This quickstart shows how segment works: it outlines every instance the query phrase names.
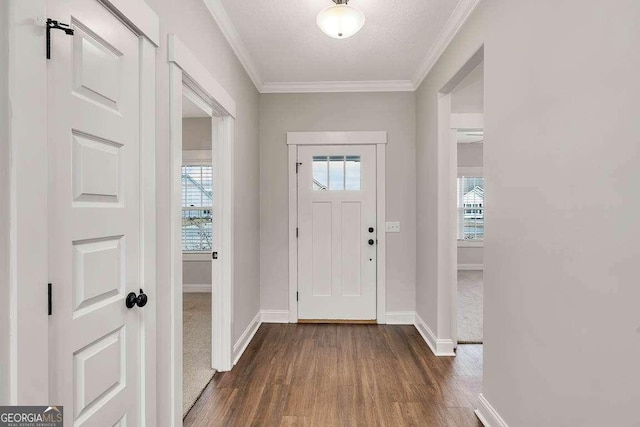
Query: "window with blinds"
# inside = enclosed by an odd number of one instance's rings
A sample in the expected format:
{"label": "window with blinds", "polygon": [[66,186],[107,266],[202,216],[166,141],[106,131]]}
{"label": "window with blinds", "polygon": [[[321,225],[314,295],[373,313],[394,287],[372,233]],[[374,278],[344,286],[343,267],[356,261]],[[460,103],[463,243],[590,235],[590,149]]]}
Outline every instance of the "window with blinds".
{"label": "window with blinds", "polygon": [[183,252],[210,252],[212,249],[212,167],[205,165],[187,165],[182,167],[182,248]]}
{"label": "window with blinds", "polygon": [[484,236],[484,209],[485,205],[484,194],[484,178],[476,176],[459,176],[457,180],[457,236],[458,240],[482,240]]}

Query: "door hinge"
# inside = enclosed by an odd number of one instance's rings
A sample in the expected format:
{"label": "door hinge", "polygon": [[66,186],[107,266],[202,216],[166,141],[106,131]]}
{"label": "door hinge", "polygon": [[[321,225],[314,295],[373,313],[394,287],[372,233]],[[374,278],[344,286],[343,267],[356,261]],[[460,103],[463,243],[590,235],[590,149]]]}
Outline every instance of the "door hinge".
{"label": "door hinge", "polygon": [[48,315],[52,315],[52,283],[48,283]]}
{"label": "door hinge", "polygon": [[46,22],[46,58],[49,59],[51,58],[51,29],[58,29],[63,31],[67,35],[74,35],[74,30],[69,26],[71,25],[65,24],[60,22],[49,18]]}
{"label": "door hinge", "polygon": [[300,237],[299,236],[299,228],[296,228],[296,238]]}
{"label": "door hinge", "polygon": [[303,164],[301,162],[297,162],[296,165],[296,175],[299,171],[299,167]]}
{"label": "door hinge", "polygon": [[299,299],[299,292],[296,292],[296,301],[300,300]]}

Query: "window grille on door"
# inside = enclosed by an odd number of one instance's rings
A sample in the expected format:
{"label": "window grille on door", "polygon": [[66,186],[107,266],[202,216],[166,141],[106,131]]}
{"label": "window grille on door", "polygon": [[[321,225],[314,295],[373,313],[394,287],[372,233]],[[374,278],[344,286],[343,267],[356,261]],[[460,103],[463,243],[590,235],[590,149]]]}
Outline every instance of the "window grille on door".
{"label": "window grille on door", "polygon": [[361,190],[361,156],[313,156],[313,191],[322,191],[326,190],[333,191],[357,191]]}

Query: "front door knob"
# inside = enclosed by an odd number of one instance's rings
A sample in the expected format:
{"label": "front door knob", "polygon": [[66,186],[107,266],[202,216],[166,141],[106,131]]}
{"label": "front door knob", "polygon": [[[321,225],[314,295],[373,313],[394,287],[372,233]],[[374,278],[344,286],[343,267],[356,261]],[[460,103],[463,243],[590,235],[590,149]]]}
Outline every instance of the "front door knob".
{"label": "front door knob", "polygon": [[134,292],[130,292],[127,296],[125,300],[125,304],[127,308],[131,309],[136,305],[139,307],[143,307],[148,303],[148,298],[141,288],[139,296]]}
{"label": "front door knob", "polygon": [[374,245],[375,243],[376,242],[372,239],[369,239],[368,242],[369,245]]}

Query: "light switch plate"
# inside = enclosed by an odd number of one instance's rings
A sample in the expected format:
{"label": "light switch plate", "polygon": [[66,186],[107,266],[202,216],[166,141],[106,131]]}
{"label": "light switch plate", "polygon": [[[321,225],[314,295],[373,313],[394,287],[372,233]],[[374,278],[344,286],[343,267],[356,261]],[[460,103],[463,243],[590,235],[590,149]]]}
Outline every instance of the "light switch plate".
{"label": "light switch plate", "polygon": [[391,233],[399,233],[400,231],[400,222],[386,222],[386,232]]}

